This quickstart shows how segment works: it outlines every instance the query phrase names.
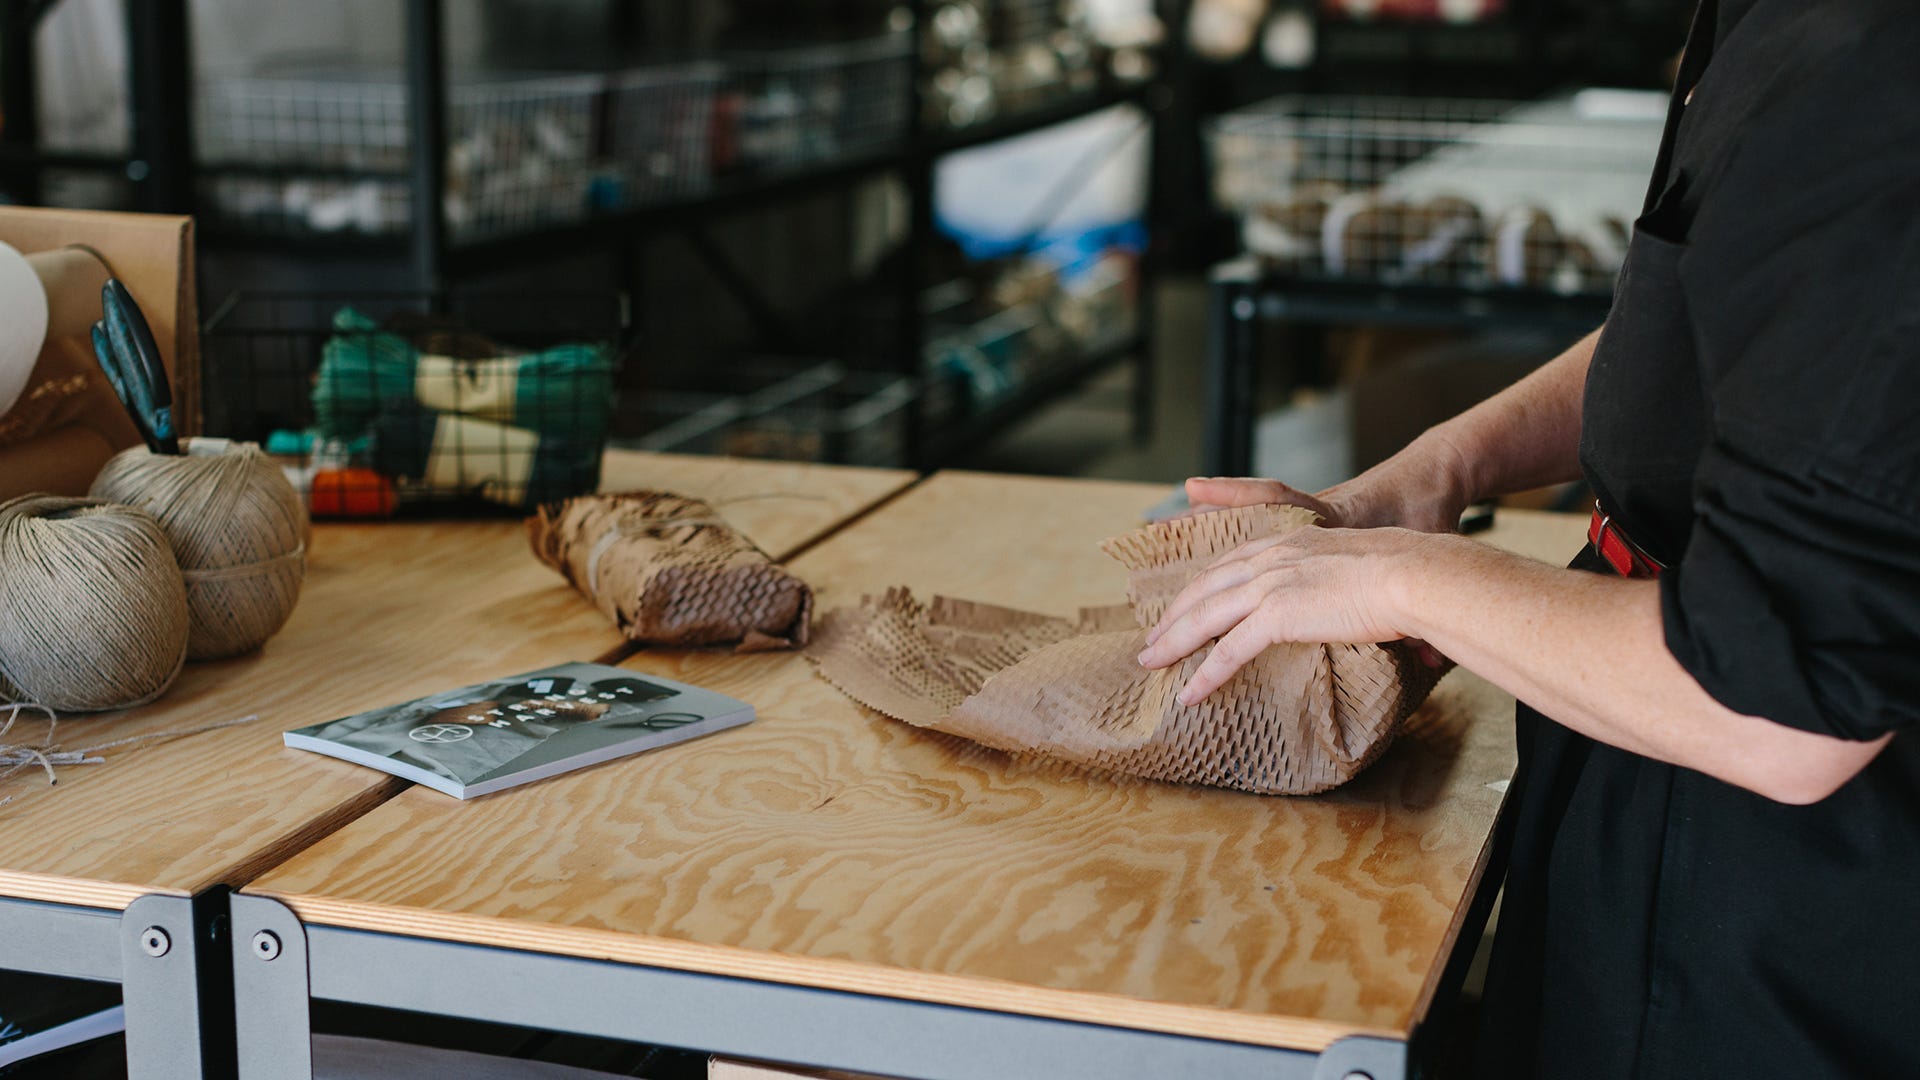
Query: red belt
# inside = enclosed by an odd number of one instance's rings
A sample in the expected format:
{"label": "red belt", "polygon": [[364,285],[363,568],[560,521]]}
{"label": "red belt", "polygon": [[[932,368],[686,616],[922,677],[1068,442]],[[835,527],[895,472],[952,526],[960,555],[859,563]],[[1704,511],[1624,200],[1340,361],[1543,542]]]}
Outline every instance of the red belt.
{"label": "red belt", "polygon": [[1630,578],[1656,578],[1664,568],[1663,564],[1649,556],[1632,541],[1596,502],[1588,533],[1589,543],[1618,574]]}

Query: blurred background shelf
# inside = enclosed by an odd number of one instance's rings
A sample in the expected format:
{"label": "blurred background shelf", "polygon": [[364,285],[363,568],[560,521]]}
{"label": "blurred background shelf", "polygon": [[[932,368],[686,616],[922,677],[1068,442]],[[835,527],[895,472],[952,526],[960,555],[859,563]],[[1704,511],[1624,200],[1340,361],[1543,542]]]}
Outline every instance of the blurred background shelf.
{"label": "blurred background shelf", "polygon": [[[1237,264],[1253,217],[1285,209],[1284,191],[1243,199],[1246,178],[1285,178],[1285,148],[1351,149],[1354,118],[1298,112],[1356,100],[1428,113],[1464,101],[1533,108],[1573,85],[1659,86],[1688,5],[1677,0],[740,0],[723,8],[684,0],[349,0],[263,21],[238,0],[0,0],[0,200],[195,213],[207,309],[236,288],[422,290],[442,297],[543,287],[623,290],[633,301],[635,349],[619,376],[616,433],[637,431],[653,391],[690,373],[753,385],[731,356],[808,357],[911,382],[896,462],[927,467],[977,460],[984,445],[1073,400],[1124,401],[1119,426],[1157,473],[1253,458],[1226,450],[1233,424],[1191,402],[1204,431],[1156,440],[1155,363],[1192,373],[1199,387],[1254,386],[1254,413],[1341,381],[1353,366],[1326,329],[1575,327],[1604,310],[1607,261],[1493,294],[1471,281],[1348,279],[1277,261]],[[954,359],[951,326],[926,293],[963,278],[977,298],[1013,293],[1044,264],[1062,295],[1105,253],[1129,257],[1129,321],[1104,341],[1065,339],[1046,365]],[[1163,293],[1175,297],[1180,334],[1155,326]],[[1080,190],[1130,209],[1088,219]],[[1018,196],[1030,203],[982,225],[979,209]],[[1236,123],[1242,144],[1282,155],[1222,154]],[[1139,168],[1139,183],[1115,198],[1110,174]],[[994,327],[990,298],[960,325]],[[62,45],[85,36],[97,51],[63,56]],[[1252,310],[1251,331],[1224,315],[1203,314]],[[1170,289],[1169,274],[1213,287]],[[1409,159],[1434,156],[1430,138]]]}
{"label": "blurred background shelf", "polygon": [[[540,29],[538,7],[473,0],[409,0],[390,11],[391,59],[298,50],[240,70],[192,48],[220,38],[192,20],[189,0],[124,0],[125,47],[133,92],[124,154],[44,145],[36,126],[35,31],[61,3],[0,0],[0,190],[20,202],[54,201],[75,172],[132,208],[196,214],[209,303],[264,273],[272,286],[333,287],[371,265],[381,285],[448,293],[593,260],[639,301],[643,353],[679,331],[648,317],[661,261],[646,249],[671,238],[755,328],[757,347],[837,356],[851,365],[921,379],[920,355],[930,332],[914,295],[951,260],[934,205],[942,161],[1124,107],[1151,109],[1170,48],[1148,38],[1116,50],[1098,43],[1073,0],[910,0],[906,4],[842,3],[811,11],[747,3],[736,21],[755,24],[759,39],[699,30],[703,16],[679,3],[606,3],[593,56],[561,70],[527,33],[471,57],[460,46],[471,8]],[[842,228],[870,231],[846,205],[881,184],[893,235],[877,254],[865,236],[866,284],[847,280],[849,308],[891,308],[887,327],[801,327],[788,283],[769,280],[720,235],[731,223],[824,201],[841,203]],[[896,464],[932,467],[955,460],[964,447],[914,396]],[[1029,410],[1076,384],[1057,377],[1020,386]],[[1157,25],[1178,28],[1181,0],[1156,0]],[[315,283],[280,264],[291,256],[334,276]],[[1149,288],[1151,259],[1139,259],[1133,289]],[[1132,334],[1137,371],[1146,371],[1145,334]],[[546,28],[556,39],[584,27],[578,18]]]}

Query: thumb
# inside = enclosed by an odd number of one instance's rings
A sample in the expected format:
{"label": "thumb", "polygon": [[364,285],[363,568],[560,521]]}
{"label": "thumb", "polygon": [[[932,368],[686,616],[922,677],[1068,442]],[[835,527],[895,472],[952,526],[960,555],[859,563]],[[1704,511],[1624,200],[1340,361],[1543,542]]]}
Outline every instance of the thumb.
{"label": "thumb", "polygon": [[1278,481],[1253,478],[1215,478],[1195,477],[1185,481],[1185,491],[1191,504],[1227,508],[1271,504],[1281,504],[1301,506],[1324,514],[1324,509],[1318,499]]}

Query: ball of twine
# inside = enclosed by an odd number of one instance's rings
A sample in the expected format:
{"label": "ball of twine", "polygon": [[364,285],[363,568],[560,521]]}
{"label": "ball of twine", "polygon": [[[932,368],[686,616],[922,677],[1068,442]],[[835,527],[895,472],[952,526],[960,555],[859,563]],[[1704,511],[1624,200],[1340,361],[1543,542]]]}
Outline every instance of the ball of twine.
{"label": "ball of twine", "polygon": [[0,697],[39,703],[60,711],[97,711],[139,705],[160,696],[179,674],[187,649],[188,615],[184,581],[157,520],[140,510],[93,500],[28,494],[0,505]]}
{"label": "ball of twine", "polygon": [[92,485],[91,496],[137,507],[155,516],[166,535],[186,581],[191,624],[188,657],[199,661],[240,655],[258,648],[284,624],[297,600],[304,575],[307,520],[302,500],[277,466],[252,444],[205,438],[186,440],[184,455],[157,455],[140,446],[124,451],[109,461]]}

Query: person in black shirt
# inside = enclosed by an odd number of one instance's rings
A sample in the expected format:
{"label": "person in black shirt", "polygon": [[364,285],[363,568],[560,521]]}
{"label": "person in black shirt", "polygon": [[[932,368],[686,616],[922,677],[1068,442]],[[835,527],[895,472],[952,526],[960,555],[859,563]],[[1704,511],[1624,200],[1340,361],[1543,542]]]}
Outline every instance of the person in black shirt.
{"label": "person in black shirt", "polygon": [[[1196,505],[1290,502],[1316,509],[1329,526],[1247,546],[1200,575],[1155,628],[1141,663],[1162,668],[1219,638],[1184,694],[1197,700],[1271,642],[1421,639],[1520,698],[1510,858],[1474,1077],[1920,1077],[1920,744],[1905,734],[1920,714],[1920,3],[1896,0],[1708,0],[1695,20],[1653,182],[1605,326],[1513,388],[1426,434],[1378,468],[1314,496],[1265,480],[1193,479],[1187,489]],[[1446,534],[1470,500],[1583,476],[1598,495],[1593,545],[1562,571]]]}

